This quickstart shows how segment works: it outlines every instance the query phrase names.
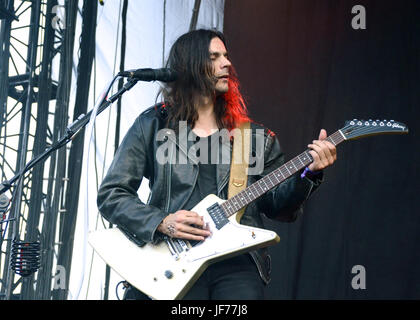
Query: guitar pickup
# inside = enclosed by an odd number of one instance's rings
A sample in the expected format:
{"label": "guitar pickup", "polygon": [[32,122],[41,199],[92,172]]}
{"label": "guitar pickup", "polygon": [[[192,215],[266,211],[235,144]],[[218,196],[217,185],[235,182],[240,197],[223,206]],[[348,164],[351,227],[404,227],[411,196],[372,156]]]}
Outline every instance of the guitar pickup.
{"label": "guitar pickup", "polygon": [[212,219],[215,224],[216,228],[219,230],[225,225],[229,222],[229,221],[224,211],[221,206],[217,203],[216,203],[206,209],[208,212]]}

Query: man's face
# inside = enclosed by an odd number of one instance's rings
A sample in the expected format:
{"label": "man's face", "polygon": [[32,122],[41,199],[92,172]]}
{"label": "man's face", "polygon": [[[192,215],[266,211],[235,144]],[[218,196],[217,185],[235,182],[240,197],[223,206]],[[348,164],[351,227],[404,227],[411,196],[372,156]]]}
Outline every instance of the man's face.
{"label": "man's face", "polygon": [[209,50],[214,72],[214,76],[216,77],[217,81],[215,87],[216,94],[222,94],[227,92],[229,88],[228,83],[229,74],[229,70],[231,65],[230,61],[228,60],[228,56],[227,51],[223,42],[220,38],[216,37],[211,40]]}

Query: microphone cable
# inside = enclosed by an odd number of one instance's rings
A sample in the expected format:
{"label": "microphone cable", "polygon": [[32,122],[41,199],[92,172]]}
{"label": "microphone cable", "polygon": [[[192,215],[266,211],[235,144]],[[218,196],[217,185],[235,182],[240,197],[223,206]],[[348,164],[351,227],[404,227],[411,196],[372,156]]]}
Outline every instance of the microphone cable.
{"label": "microphone cable", "polygon": [[11,253],[11,269],[17,274],[23,277],[27,277],[33,274],[39,269],[40,265],[40,241],[32,242],[25,242],[15,239],[14,239],[12,244]]}

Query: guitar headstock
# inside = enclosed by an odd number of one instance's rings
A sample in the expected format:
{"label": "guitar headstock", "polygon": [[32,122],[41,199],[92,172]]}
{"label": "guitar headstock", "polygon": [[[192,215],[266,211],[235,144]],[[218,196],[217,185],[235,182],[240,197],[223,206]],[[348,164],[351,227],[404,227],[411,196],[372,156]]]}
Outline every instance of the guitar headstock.
{"label": "guitar headstock", "polygon": [[350,121],[346,121],[344,127],[340,131],[344,136],[346,140],[356,139],[361,138],[372,135],[387,134],[404,134],[408,133],[408,128],[405,124],[391,120],[361,120],[355,119]]}

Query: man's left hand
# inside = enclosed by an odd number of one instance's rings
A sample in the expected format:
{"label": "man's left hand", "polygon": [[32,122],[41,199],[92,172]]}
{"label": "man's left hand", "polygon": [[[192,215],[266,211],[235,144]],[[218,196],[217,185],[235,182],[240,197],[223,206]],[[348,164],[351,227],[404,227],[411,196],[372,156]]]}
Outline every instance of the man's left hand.
{"label": "man's left hand", "polygon": [[313,158],[314,161],[307,168],[313,172],[322,170],[331,165],[337,160],[336,147],[330,142],[325,140],[327,137],[327,133],[325,129],[321,129],[318,140],[314,140],[313,143],[307,146],[311,149],[309,152]]}

